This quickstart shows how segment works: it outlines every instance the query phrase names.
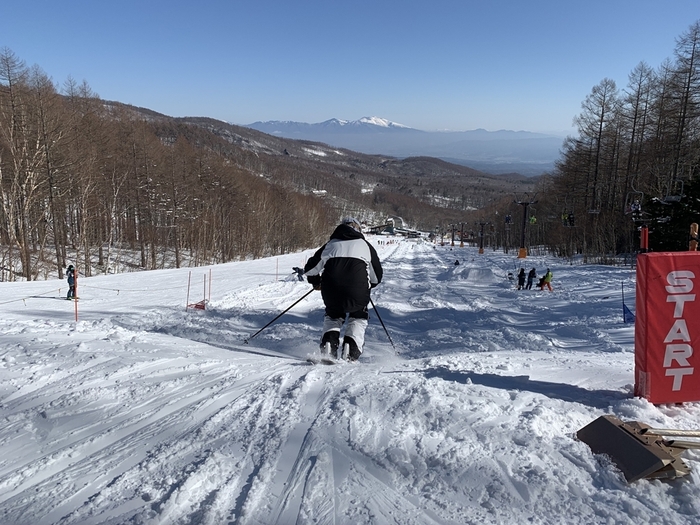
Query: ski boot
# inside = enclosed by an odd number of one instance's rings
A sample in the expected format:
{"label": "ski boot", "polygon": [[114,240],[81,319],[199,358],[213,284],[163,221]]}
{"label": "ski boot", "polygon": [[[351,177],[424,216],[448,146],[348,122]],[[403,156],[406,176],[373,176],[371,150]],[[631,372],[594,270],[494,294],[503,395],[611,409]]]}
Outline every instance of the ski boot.
{"label": "ski boot", "polygon": [[337,359],[338,355],[339,341],[339,332],[334,330],[324,333],[320,347],[322,355],[327,355],[333,359]]}
{"label": "ski boot", "polygon": [[350,337],[344,337],[342,354],[342,358],[350,362],[357,361],[362,353],[354,340]]}

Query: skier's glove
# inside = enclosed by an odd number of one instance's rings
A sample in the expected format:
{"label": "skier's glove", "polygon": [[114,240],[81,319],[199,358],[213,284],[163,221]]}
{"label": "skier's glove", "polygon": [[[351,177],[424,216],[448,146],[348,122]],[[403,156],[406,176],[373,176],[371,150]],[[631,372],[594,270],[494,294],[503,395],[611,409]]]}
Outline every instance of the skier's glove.
{"label": "skier's glove", "polygon": [[321,288],[321,276],[319,275],[310,275],[312,276],[307,276],[307,281],[312,285],[314,290],[320,290]]}

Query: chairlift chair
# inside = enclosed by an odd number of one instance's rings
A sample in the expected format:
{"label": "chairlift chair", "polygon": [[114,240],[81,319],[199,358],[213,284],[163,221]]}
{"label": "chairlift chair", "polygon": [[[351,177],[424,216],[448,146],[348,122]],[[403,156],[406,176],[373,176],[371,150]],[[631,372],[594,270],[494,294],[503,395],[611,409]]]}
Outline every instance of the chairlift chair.
{"label": "chairlift chair", "polygon": [[564,200],[564,204],[562,208],[561,219],[562,225],[565,227],[573,227],[575,223],[574,208],[574,203],[569,203],[569,197],[567,196]]}
{"label": "chairlift chair", "polygon": [[570,228],[575,226],[575,218],[574,211],[572,210],[567,212],[566,211],[562,213],[562,222],[563,226]]}
{"label": "chairlift chair", "polygon": [[641,211],[641,205],[643,201],[644,197],[644,193],[640,191],[632,190],[634,191],[629,191],[626,195],[624,211],[625,215]]}
{"label": "chairlift chair", "polygon": [[662,201],[669,203],[672,202],[679,202],[683,196],[684,182],[681,180],[675,179],[668,185],[666,194]]}
{"label": "chairlift chair", "polygon": [[505,217],[505,230],[509,232],[512,224],[512,217],[510,213],[508,213]]}

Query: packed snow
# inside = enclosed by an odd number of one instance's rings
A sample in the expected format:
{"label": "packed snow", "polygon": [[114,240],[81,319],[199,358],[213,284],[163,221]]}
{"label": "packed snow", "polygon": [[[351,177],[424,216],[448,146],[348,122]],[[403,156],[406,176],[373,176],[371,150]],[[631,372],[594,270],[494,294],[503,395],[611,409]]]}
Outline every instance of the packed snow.
{"label": "packed snow", "polygon": [[[1,283],[0,310],[0,523],[5,525],[92,524],[393,524],[398,525],[529,524],[697,524],[700,511],[699,452],[683,453],[692,474],[671,481],[643,480],[629,484],[608,457],[593,454],[574,434],[604,413],[662,428],[696,429],[700,420],[700,404],[655,406],[633,395],[634,325],[623,321],[622,290],[627,305],[634,311],[635,272],[629,267],[585,265],[551,257],[516,258],[516,254],[415,242],[372,238],[384,266],[384,282],[374,290],[365,350],[359,362],[326,366],[307,363],[307,356],[317,352],[323,313],[321,295],[314,291],[257,336],[250,336],[310,290],[308,283],[297,281],[291,268],[303,265],[313,251],[202,268],[129,273],[78,279],[79,302],[65,301],[66,283],[61,281]],[[508,276],[520,267],[554,271],[553,291],[518,290]],[[206,299],[206,310],[186,308]]]}

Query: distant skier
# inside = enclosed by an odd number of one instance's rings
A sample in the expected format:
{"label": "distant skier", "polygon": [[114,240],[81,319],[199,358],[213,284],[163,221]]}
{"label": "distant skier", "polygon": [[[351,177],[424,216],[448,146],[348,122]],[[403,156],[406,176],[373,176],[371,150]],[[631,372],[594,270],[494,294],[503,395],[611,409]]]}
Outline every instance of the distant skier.
{"label": "distant skier", "polygon": [[66,299],[70,300],[75,298],[75,273],[73,265],[68,265],[66,274],[68,286],[69,286]]}
{"label": "distant skier", "polygon": [[337,358],[340,345],[340,330],[348,316],[343,342],[343,349],[349,361],[355,361],[360,357],[364,344],[364,338],[369,316],[367,310],[370,299],[370,290],[382,282],[383,270],[376,251],[370,243],[366,241],[361,231],[360,223],[355,218],[349,217],[342,220],[331,235],[329,241],[316,251],[306,264],[304,270],[308,281],[315,289],[320,290],[325,306],[321,351]]}
{"label": "distant skier", "polygon": [[523,289],[525,285],[525,281],[526,277],[524,268],[521,268],[518,274],[518,280],[517,289],[519,290]]}
{"label": "distant skier", "polygon": [[302,268],[297,267],[293,267],[293,271],[294,271],[297,277],[298,281],[303,281],[304,279],[304,269]]}
{"label": "distant skier", "polygon": [[545,286],[549,289],[550,292],[553,291],[551,284],[552,278],[553,280],[553,275],[550,269],[548,267],[547,270],[545,274],[540,281],[539,285],[541,290],[543,291]]}
{"label": "distant skier", "polygon": [[536,270],[537,269],[533,268],[529,271],[527,278],[527,283],[525,288],[530,291],[533,285],[533,282],[536,277]]}
{"label": "distant skier", "polygon": [[636,199],[631,203],[629,211],[631,212],[633,220],[637,221],[642,219],[642,208],[641,203],[639,199]]}

